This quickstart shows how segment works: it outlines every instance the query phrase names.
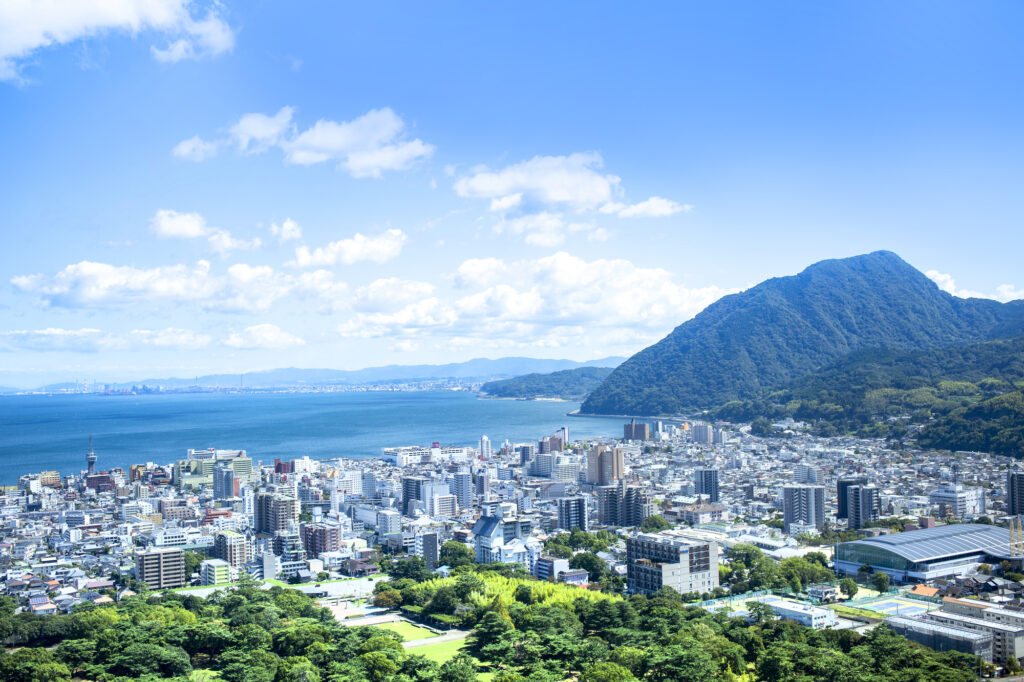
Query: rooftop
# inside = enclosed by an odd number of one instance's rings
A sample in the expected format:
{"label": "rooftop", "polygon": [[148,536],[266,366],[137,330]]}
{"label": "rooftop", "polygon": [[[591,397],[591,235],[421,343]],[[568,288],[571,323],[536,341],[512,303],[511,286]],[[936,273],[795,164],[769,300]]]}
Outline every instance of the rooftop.
{"label": "rooftop", "polygon": [[954,524],[862,539],[848,543],[878,547],[890,551],[912,562],[920,562],[975,552],[981,552],[1003,557],[1013,556],[1009,543],[1009,534],[1007,528],[978,524]]}

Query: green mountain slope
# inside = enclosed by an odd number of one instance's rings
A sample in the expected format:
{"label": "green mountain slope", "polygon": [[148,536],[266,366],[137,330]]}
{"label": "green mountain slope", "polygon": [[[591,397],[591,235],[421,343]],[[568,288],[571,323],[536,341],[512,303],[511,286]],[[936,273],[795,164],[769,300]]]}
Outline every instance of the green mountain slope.
{"label": "green mountain slope", "polygon": [[1024,386],[1024,338],[1018,337],[925,351],[896,351],[884,349],[866,349],[849,354],[827,368],[803,377],[761,399],[732,401],[713,411],[716,418],[731,421],[749,421],[758,417],[779,418],[787,416],[811,423],[819,435],[847,433],[868,436],[905,435],[908,423],[922,423]]}
{"label": "green mountain slope", "polygon": [[1024,459],[1024,391],[1014,391],[958,410],[926,427],[918,437],[918,444],[924,447],[953,450],[984,451]]}
{"label": "green mountain slope", "polygon": [[487,382],[481,387],[481,391],[493,397],[512,398],[550,398],[579,399],[590,393],[614,370],[610,367],[583,367],[546,374],[533,373],[509,379]]}
{"label": "green mountain slope", "polygon": [[1002,303],[985,299],[960,299],[940,290],[931,280],[891,252],[881,251],[845,259],[822,261],[793,276],[770,279],[746,291],[722,298],[669,334],[665,339],[631,357],[611,374],[585,401],[580,412],[594,414],[659,415],[717,406],[729,401],[757,397],[828,365],[851,351],[866,348],[921,349],[938,348],[1022,333],[1024,329],[1024,302]]}

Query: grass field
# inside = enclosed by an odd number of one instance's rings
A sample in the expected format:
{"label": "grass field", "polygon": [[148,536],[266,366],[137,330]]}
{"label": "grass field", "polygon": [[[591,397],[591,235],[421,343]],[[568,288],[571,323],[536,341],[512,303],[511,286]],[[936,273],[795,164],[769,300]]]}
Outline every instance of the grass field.
{"label": "grass field", "polygon": [[430,630],[405,621],[399,621],[397,622],[384,623],[374,626],[384,629],[390,630],[397,633],[402,636],[405,641],[412,641],[435,637],[438,635]]}
{"label": "grass field", "polygon": [[838,604],[833,604],[828,606],[840,616],[851,617],[855,619],[865,619],[878,620],[882,618],[884,614],[864,609],[845,606]]}
{"label": "grass field", "polygon": [[[462,652],[466,644],[466,639],[458,640],[426,645],[407,650],[410,655],[422,656],[441,665]],[[496,674],[481,669],[486,667],[471,656],[478,666],[477,679],[481,682],[490,682]]]}

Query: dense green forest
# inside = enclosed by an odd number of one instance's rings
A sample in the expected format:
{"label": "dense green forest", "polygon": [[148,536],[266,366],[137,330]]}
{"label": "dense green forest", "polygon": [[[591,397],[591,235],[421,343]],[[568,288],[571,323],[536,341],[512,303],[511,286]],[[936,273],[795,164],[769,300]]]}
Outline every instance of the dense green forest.
{"label": "dense green forest", "polygon": [[677,414],[721,405],[732,400],[755,400],[862,348],[889,348],[903,350],[931,349],[1020,335],[1024,329],[1024,302],[999,303],[991,300],[957,298],[939,289],[930,279],[890,252],[877,252],[857,257],[819,262],[795,276],[770,279],[742,293],[723,297],[658,343],[636,354],[615,370],[585,401],[580,412],[593,414],[652,415]]}
{"label": "dense green forest", "polygon": [[534,373],[503,380],[487,382],[481,387],[481,391],[491,396],[505,398],[547,398],[582,399],[593,390],[612,372],[614,368],[583,367],[546,374]]}
{"label": "dense green forest", "polygon": [[1024,391],[1014,391],[970,406],[957,409],[947,416],[926,427],[918,437],[918,443],[924,447],[954,450],[983,451],[1020,458],[1024,458]]}
{"label": "dense green forest", "polygon": [[869,349],[854,352],[822,371],[800,378],[781,390],[773,391],[761,399],[730,402],[712,411],[715,418],[730,421],[751,421],[760,417],[775,419],[789,417],[810,423],[817,435],[854,434],[869,437],[904,437],[910,424],[924,424],[933,419],[957,413],[959,421],[971,421],[981,417],[980,412],[965,409],[1024,386],[1024,338],[1014,338],[925,351],[904,351]]}
{"label": "dense green forest", "polygon": [[[471,682],[486,675],[495,682],[590,682],[750,680],[852,682],[967,682],[985,666],[977,658],[959,653],[938,653],[911,643],[883,626],[862,637],[854,631],[814,630],[774,619],[769,609],[757,609],[752,622],[723,613],[713,615],[684,601],[702,597],[665,590],[651,596],[623,596],[612,583],[602,592],[535,580],[518,566],[463,563],[446,579],[427,572],[421,556],[389,562],[390,579],[378,584],[374,602],[420,618],[446,620],[471,631],[465,648],[440,665],[402,647],[399,634],[371,626],[344,627],[303,593],[278,587],[260,589],[254,580],[243,577],[237,590],[219,591],[205,600],[185,592],[139,595],[103,605],[81,604],[69,615],[39,616],[14,613],[14,601],[0,597],[0,632],[11,647],[0,655],[0,680],[15,682],[65,682],[75,679],[103,681],[218,679],[232,682]],[[778,568],[755,548],[740,548],[723,578],[735,588],[816,580],[828,572],[814,557]],[[589,541],[567,539],[566,543],[598,546],[605,541],[596,536]]]}

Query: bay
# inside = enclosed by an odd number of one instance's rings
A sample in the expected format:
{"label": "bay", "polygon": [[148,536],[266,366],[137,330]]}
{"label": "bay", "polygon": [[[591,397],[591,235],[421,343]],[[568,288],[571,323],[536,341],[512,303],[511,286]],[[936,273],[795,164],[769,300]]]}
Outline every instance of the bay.
{"label": "bay", "polygon": [[315,459],[380,457],[381,447],[408,445],[476,445],[481,435],[487,434],[496,450],[506,438],[514,442],[532,442],[566,425],[574,439],[621,435],[622,419],[593,417],[566,417],[579,403],[480,399],[470,392],[442,391],[405,392],[276,393],[113,395],[44,395],[0,397],[0,485],[14,485],[20,475],[47,470],[70,474],[84,470],[89,435],[93,435],[98,469],[148,462],[165,464],[184,457],[188,448],[246,449],[254,461],[272,462],[274,458],[293,459],[306,455]]}

